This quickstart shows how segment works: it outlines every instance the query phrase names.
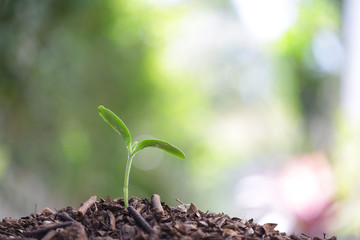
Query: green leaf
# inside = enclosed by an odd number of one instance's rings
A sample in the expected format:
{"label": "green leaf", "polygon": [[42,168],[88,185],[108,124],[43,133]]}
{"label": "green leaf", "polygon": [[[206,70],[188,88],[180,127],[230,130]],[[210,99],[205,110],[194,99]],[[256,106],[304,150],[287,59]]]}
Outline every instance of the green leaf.
{"label": "green leaf", "polygon": [[167,142],[162,140],[150,139],[145,139],[147,140],[143,140],[138,143],[133,153],[134,154],[139,151],[147,147],[155,147],[163,150],[181,159],[185,159],[185,154],[178,148],[171,144]]}
{"label": "green leaf", "polygon": [[101,106],[98,107],[100,116],[115,130],[122,135],[129,149],[129,152],[131,149],[131,138],[130,133],[128,129],[122,120],[110,110],[101,105]]}

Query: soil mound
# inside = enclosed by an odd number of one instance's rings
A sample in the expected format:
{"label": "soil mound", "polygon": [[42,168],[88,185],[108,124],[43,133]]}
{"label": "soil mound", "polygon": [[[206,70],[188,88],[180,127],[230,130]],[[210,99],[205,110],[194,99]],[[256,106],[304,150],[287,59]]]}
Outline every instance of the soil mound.
{"label": "soil mound", "polygon": [[[41,239],[45,240],[54,239],[94,239],[99,240],[124,239],[179,239],[183,240],[198,239],[218,240],[216,239],[239,240],[286,240],[290,239],[297,240],[318,240],[327,238],[310,237],[304,234],[300,235],[281,233],[275,229],[277,224],[269,223],[262,225],[255,223],[252,219],[247,220],[234,217],[232,218],[225,214],[210,213],[199,210],[192,204],[181,204],[176,207],[171,207],[160,201],[160,197],[156,194],[152,196],[151,201],[147,199],[131,198],[129,202],[129,208],[125,208],[123,199],[116,199],[112,201],[108,198],[96,202],[96,196],[92,197],[78,209],[67,207],[55,212],[48,208],[43,209],[39,213],[17,219],[5,218],[0,222],[0,239]],[[337,237],[332,237],[327,240],[335,240]]]}

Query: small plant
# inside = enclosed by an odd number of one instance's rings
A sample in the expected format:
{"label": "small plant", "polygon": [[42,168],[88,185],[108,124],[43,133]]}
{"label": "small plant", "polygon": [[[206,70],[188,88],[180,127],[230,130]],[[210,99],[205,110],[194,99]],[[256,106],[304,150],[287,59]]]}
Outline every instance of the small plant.
{"label": "small plant", "polygon": [[149,139],[143,140],[139,142],[136,141],[132,143],[130,132],[122,120],[110,110],[101,105],[98,107],[100,116],[117,132],[122,135],[127,145],[128,153],[128,158],[127,160],[125,174],[123,190],[125,207],[128,208],[128,193],[129,177],[132,161],[136,153],[145,148],[150,147],[155,147],[163,150],[171,154],[172,154],[181,159],[185,159],[185,154],[179,149],[173,145],[165,141],[161,140],[153,139]]}

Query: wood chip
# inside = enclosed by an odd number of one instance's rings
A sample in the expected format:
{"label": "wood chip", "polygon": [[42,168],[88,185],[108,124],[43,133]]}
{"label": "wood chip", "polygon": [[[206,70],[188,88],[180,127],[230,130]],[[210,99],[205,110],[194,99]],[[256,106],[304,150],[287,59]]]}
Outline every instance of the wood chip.
{"label": "wood chip", "polygon": [[164,211],[160,201],[160,196],[158,194],[154,194],[151,198],[152,205],[155,213],[156,219],[159,220],[161,219],[164,213]]}
{"label": "wood chip", "polygon": [[82,219],[83,217],[86,213],[89,208],[96,202],[97,196],[91,196],[86,202],[82,204],[82,206],[78,209],[77,213],[77,217],[78,219]]}

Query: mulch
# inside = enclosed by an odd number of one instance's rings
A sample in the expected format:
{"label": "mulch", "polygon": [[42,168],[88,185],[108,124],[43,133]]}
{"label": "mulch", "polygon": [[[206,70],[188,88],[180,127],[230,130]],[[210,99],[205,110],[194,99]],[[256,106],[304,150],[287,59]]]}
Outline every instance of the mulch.
{"label": "mulch", "polygon": [[89,239],[100,240],[123,239],[147,239],[151,240],[160,239],[179,239],[183,240],[198,239],[218,240],[216,239],[239,240],[318,240],[322,239],[335,240],[337,237],[326,238],[325,233],[322,238],[308,236],[304,234],[295,234],[287,235],[276,230],[277,224],[269,223],[261,225],[256,223],[251,219],[247,220],[216,213],[204,212],[196,208],[195,204],[181,204],[176,207],[171,207],[160,201],[159,195],[154,194],[151,199],[130,198],[129,208],[125,208],[123,199],[115,199],[111,201],[109,197],[97,201],[96,196],[92,196],[89,200],[82,204],[80,208],[67,207],[57,211],[46,208],[37,213],[18,219],[4,218],[0,223],[0,240],[7,239],[41,239],[45,240],[56,239],[77,239],[84,240]]}

